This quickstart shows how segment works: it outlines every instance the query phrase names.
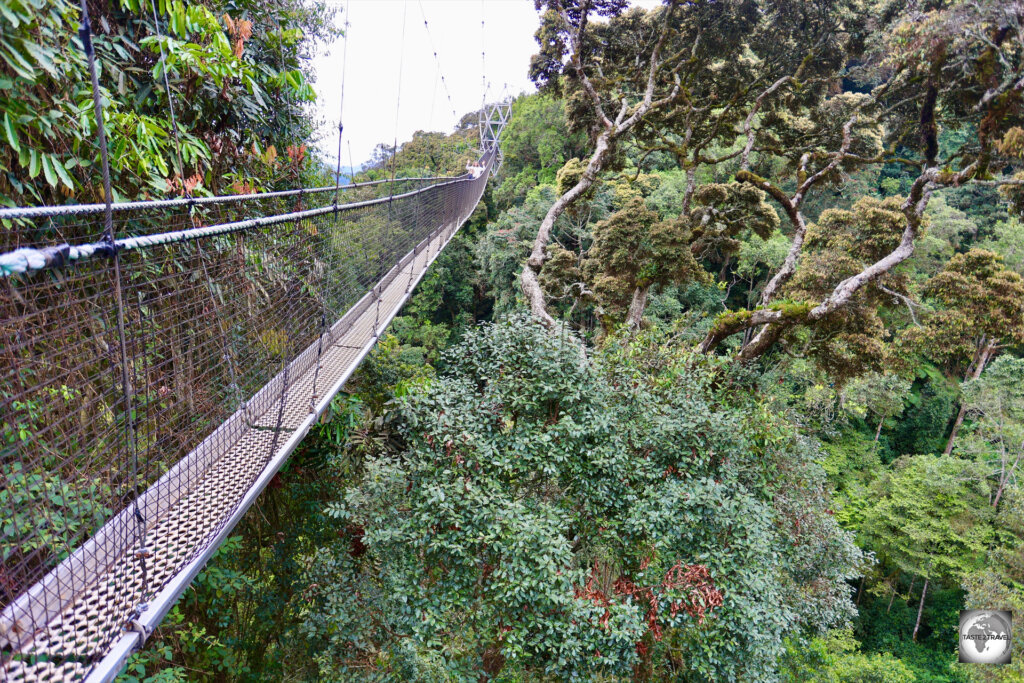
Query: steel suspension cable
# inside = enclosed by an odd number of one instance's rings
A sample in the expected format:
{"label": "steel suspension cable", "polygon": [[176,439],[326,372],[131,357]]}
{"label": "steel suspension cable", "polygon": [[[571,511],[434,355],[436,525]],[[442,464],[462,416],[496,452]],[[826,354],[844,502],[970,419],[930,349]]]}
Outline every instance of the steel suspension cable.
{"label": "steel suspension cable", "polygon": [[481,100],[482,109],[486,100],[487,84],[486,73],[486,50],[485,27],[485,1],[481,0],[481,72],[482,78],[481,91],[482,95]]}
{"label": "steel suspension cable", "polygon": [[166,56],[163,43],[163,36],[160,29],[159,17],[155,0],[151,0],[151,6],[156,34],[160,48],[160,62],[163,81],[168,102],[168,110],[171,121],[178,171],[179,181],[186,197],[189,201],[188,208],[189,217],[193,227],[196,227],[195,217],[193,212],[192,193],[186,182],[181,143],[167,69]]}
{"label": "steel suspension cable", "polygon": [[[317,343],[316,365],[314,371],[310,404],[310,412],[314,411],[319,398],[318,393],[319,376],[322,364],[324,339],[327,333],[327,312],[329,307],[323,292],[323,278],[321,277],[321,287],[315,289],[320,309],[320,332]],[[348,20],[350,4],[346,2],[344,13],[344,42],[342,64],[342,72],[339,111],[338,138],[336,164],[336,184],[340,189],[341,171],[341,158],[343,133],[345,80],[347,67],[347,50],[350,25]],[[338,190],[336,190],[334,201],[335,212],[334,217],[337,221]],[[353,173],[351,167],[348,172]]]}
{"label": "steel suspension cable", "polygon": [[[334,205],[337,206],[340,187],[341,152],[342,148],[344,108],[345,87],[347,66],[347,52],[349,32],[351,24],[348,22],[350,3],[347,1],[345,6],[343,19],[344,41],[342,65],[342,72],[339,111],[338,138],[337,153],[336,176],[336,188],[334,201]],[[350,175],[353,171],[350,166]]]}
{"label": "steel suspension cable", "polygon": [[[401,39],[399,47],[399,67],[396,97],[395,122],[392,155],[392,169],[391,177],[392,183],[391,187],[392,193],[389,199],[393,199],[394,182],[397,169],[397,138],[400,120],[400,112],[402,79],[404,67],[404,52],[407,18],[408,0],[404,0],[403,7]],[[393,231],[391,227],[392,203],[390,200],[388,204],[387,222],[385,226],[385,242],[388,243]],[[382,290],[377,296],[377,311],[374,326],[375,336],[378,332],[379,316]],[[379,275],[383,275],[384,259],[384,249],[378,249],[379,259]]]}
{"label": "steel suspension cable", "polygon": [[[113,199],[109,164],[109,157],[99,82],[92,36],[87,0],[81,0],[81,11],[82,15],[79,36],[86,56],[91,83],[94,114],[96,119],[98,144],[100,148],[102,174],[106,206],[104,214],[104,241],[109,245],[112,259],[112,271],[117,321],[118,342],[121,359],[120,368],[125,425],[125,447],[130,460],[134,492],[134,518],[143,535],[145,531],[145,524],[138,506],[138,500],[140,492],[138,474],[138,452],[129,380],[129,374],[124,305],[121,278],[121,266],[113,226],[112,203]],[[144,541],[139,550],[138,557],[140,561],[143,586],[147,585]]]}
{"label": "steel suspension cable", "polygon": [[440,74],[439,68],[435,70],[435,74],[434,83],[431,92],[431,107],[428,122],[429,129],[434,129],[434,121],[436,105],[438,85],[438,81]]}
{"label": "steel suspension cable", "polygon": [[[437,69],[435,79],[435,96],[436,94],[436,82],[438,74],[445,91],[448,102],[452,113],[453,119],[457,125],[458,117],[448,86],[438,53],[433,40],[423,5],[422,0],[418,0],[420,10],[427,36],[429,45],[434,57]],[[434,102],[432,98],[431,124],[433,120],[433,110]]]}
{"label": "steel suspension cable", "polygon": [[392,154],[392,170],[391,179],[393,184],[395,178],[397,167],[397,138],[400,121],[400,111],[401,97],[402,79],[404,67],[404,51],[406,22],[407,16],[408,0],[404,0],[403,9],[402,28],[400,45],[398,78],[396,98],[395,121]]}
{"label": "steel suspension cable", "polygon": [[[110,208],[114,213],[129,212],[147,209],[166,209],[193,204],[197,206],[291,197],[302,194],[309,195],[336,191],[337,186],[333,184],[327,186],[276,191],[202,197],[166,199],[162,200],[146,200],[111,203]],[[15,220],[77,215],[86,215],[104,213],[108,207],[105,203],[48,206],[0,208],[0,220]],[[353,189],[380,185],[392,182],[389,178],[342,185],[341,189]],[[446,177],[409,177],[398,180],[421,181],[446,181],[451,179]]]}

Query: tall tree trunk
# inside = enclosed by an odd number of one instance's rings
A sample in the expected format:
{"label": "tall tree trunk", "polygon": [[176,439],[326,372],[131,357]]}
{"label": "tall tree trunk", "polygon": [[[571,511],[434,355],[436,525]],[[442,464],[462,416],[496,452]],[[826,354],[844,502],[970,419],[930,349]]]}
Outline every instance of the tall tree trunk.
{"label": "tall tree trunk", "polygon": [[731,262],[731,255],[727,255],[723,260],[721,267],[718,274],[718,280],[724,281],[728,272],[728,268]]}
{"label": "tall tree trunk", "polygon": [[1006,476],[1001,476],[997,492],[992,503],[992,508],[997,508],[1005,487],[1006,480]]}
{"label": "tall tree trunk", "polygon": [[547,310],[545,298],[538,279],[539,274],[547,257],[547,247],[550,241],[552,229],[558,217],[593,185],[611,150],[613,137],[611,130],[605,130],[597,139],[594,151],[578,183],[556,200],[548,211],[539,228],[529,257],[521,273],[520,280],[521,288],[529,304],[532,313],[551,330],[557,324]]}
{"label": "tall tree trunk", "polygon": [[882,429],[885,418],[884,417],[879,421],[874,438],[873,446],[873,450],[877,450],[877,445],[880,437],[880,433]]}
{"label": "tall tree trunk", "polygon": [[920,624],[928,586],[930,580],[926,577],[921,596],[915,625],[912,638],[914,642],[916,642]]}
{"label": "tall tree trunk", "polygon": [[861,580],[855,604],[859,606],[863,593],[866,579],[866,575],[864,575]]}
{"label": "tall tree trunk", "polygon": [[638,286],[634,291],[631,303],[628,312],[626,320],[627,326],[634,329],[638,329],[641,325],[642,321],[642,317],[646,306],[650,285],[645,286]]}
{"label": "tall tree trunk", "polygon": [[538,278],[547,256],[546,251],[556,219],[594,184],[615,146],[617,140],[637,125],[651,110],[674,105],[682,89],[678,76],[669,95],[656,101],[654,97],[659,70],[662,66],[661,49],[671,30],[669,20],[677,0],[671,0],[650,56],[646,86],[641,101],[632,106],[626,97],[620,98],[619,112],[613,120],[606,115],[599,96],[583,66],[580,47],[589,7],[585,4],[578,27],[574,29],[567,10],[560,7],[558,12],[569,34],[569,48],[570,60],[584,90],[589,96],[603,129],[596,139],[594,150],[580,179],[576,185],[556,200],[541,223],[529,258],[520,275],[520,285],[534,315],[551,330],[557,325],[547,310],[545,299]]}
{"label": "tall tree trunk", "polygon": [[951,454],[956,437],[965,417],[966,406],[962,403],[961,404],[957,416],[953,425],[952,430],[943,453],[947,455]]}
{"label": "tall tree trunk", "polygon": [[886,613],[889,614],[896,594],[898,591],[898,585],[900,574],[899,570],[891,587],[891,593],[889,602],[887,608]]}
{"label": "tall tree trunk", "polygon": [[999,482],[995,496],[992,502],[993,508],[997,508],[1003,494],[1011,476],[1015,471],[1019,465],[1024,454],[1018,454],[1013,463],[1009,465],[1005,442],[1000,444],[1001,450],[1001,470],[999,476]]}
{"label": "tall tree trunk", "polygon": [[[973,371],[969,373],[965,380],[970,379],[978,379],[995,349],[996,345],[995,341],[990,341],[983,346],[975,361]],[[961,401],[960,407],[944,452],[945,456],[951,454],[956,437],[965,417],[966,405]]]}

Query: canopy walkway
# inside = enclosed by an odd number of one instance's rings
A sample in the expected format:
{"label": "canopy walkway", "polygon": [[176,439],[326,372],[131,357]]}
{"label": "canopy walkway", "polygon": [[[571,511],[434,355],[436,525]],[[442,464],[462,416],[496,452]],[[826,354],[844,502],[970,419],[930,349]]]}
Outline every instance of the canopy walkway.
{"label": "canopy walkway", "polygon": [[[237,196],[0,210],[0,332],[2,429],[0,630],[5,681],[109,680],[118,673],[129,653],[141,646],[348,380],[446,244],[475,210],[499,156],[497,143],[509,106],[489,106],[481,123],[484,150],[477,167],[457,178],[418,178]],[[104,233],[102,214],[113,220],[112,231]],[[112,242],[103,234],[132,235]]]}

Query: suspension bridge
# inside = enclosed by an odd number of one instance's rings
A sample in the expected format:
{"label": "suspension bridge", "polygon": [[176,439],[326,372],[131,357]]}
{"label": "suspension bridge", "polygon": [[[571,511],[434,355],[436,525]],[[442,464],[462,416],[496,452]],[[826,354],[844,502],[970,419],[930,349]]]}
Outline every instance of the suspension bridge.
{"label": "suspension bridge", "polygon": [[[494,144],[485,150],[476,169],[457,178],[419,178],[241,196],[113,204],[112,213],[131,238],[51,244],[46,235],[89,232],[103,204],[0,210],[0,218],[30,225],[7,233],[4,239],[31,245],[0,253],[0,352],[3,356],[4,474],[0,635],[7,681],[44,681],[110,678],[160,621],[328,406],[404,304],[427,269],[479,203],[499,151]],[[487,127],[496,138],[508,105],[497,105]],[[191,226],[199,214],[206,225]]]}
{"label": "suspension bridge", "polygon": [[[0,209],[0,405],[3,415],[0,449],[0,648],[4,681],[110,681],[157,626],[342,389],[446,245],[475,210],[502,157],[498,139],[511,111],[507,100],[480,109],[480,158],[461,176],[407,178],[249,194],[112,203],[108,182],[106,203]],[[96,117],[103,117],[91,53]]]}

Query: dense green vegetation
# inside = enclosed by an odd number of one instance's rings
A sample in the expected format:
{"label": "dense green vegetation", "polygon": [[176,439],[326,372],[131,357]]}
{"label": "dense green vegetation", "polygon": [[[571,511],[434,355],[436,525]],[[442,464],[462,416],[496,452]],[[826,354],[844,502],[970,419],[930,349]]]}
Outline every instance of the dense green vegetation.
{"label": "dense green vegetation", "polygon": [[[125,0],[111,3],[90,3],[93,34],[105,110],[104,123],[110,147],[112,184],[117,201],[185,192],[200,195],[292,187],[310,178],[311,165],[304,151],[314,127],[307,106],[316,96],[308,80],[306,60],[317,41],[334,34],[332,11],[322,5],[287,2],[268,5],[246,1],[190,3],[166,0],[156,1],[157,23],[149,0]],[[79,4],[62,0],[4,0],[0,5],[4,20],[0,59],[0,202],[6,205],[102,201],[103,196],[89,76],[81,43],[73,29],[79,23]],[[164,64],[171,90],[164,88]]]}
{"label": "dense green vegetation", "polygon": [[[690,2],[642,12],[615,0],[540,2],[539,52],[529,68],[541,90],[518,98],[503,137],[505,164],[473,218],[445,250],[350,386],[141,653],[133,656],[124,680],[353,680],[1014,681],[1024,676],[1024,657],[999,668],[955,664],[959,610],[968,607],[1024,610],[1024,493],[1016,477],[1024,451],[1024,8],[1017,2],[941,0],[915,4],[863,0]],[[137,5],[108,7],[101,50],[119,197],[180,190],[183,177],[195,192],[290,186],[324,172],[299,153],[311,133],[301,55],[329,30],[327,14],[300,4],[254,7],[160,3],[187,168],[176,174],[163,93],[153,71],[159,41]],[[19,36],[0,45],[6,69],[0,77],[0,194],[7,203],[97,198],[80,53],[46,47],[76,11],[61,2],[0,2]],[[382,145],[361,178],[459,172],[473,151],[473,113],[450,135],[422,132],[396,150]],[[35,103],[61,77],[72,82],[43,106]]]}

